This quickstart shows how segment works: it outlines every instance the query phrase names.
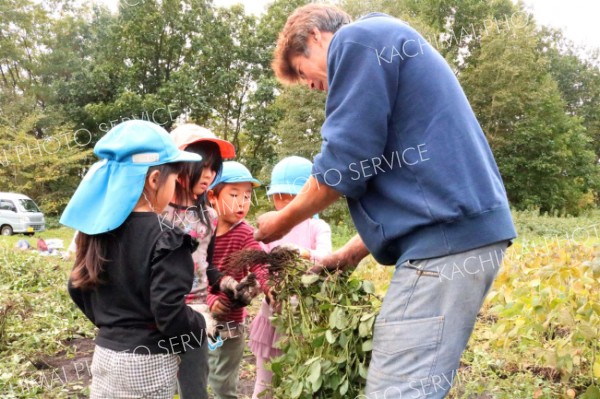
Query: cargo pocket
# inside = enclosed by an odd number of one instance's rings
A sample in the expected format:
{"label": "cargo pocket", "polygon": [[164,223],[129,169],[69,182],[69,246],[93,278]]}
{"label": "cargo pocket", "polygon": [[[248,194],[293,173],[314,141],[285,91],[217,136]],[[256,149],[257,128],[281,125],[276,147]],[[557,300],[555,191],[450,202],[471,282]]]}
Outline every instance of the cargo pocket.
{"label": "cargo pocket", "polygon": [[395,321],[386,320],[375,324],[372,359],[370,365],[374,372],[405,380],[419,379],[429,377],[433,371],[436,363],[443,330],[444,320],[443,316],[429,318]]}

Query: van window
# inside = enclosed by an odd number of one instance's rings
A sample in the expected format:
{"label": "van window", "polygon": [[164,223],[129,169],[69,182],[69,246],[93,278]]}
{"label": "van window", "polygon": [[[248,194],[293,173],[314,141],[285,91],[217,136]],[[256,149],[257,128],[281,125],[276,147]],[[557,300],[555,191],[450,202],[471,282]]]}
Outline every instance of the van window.
{"label": "van window", "polygon": [[13,202],[9,200],[0,200],[0,210],[6,210],[10,211],[17,212],[17,210]]}
{"label": "van window", "polygon": [[29,199],[19,199],[20,206],[27,212],[41,212],[33,200]]}

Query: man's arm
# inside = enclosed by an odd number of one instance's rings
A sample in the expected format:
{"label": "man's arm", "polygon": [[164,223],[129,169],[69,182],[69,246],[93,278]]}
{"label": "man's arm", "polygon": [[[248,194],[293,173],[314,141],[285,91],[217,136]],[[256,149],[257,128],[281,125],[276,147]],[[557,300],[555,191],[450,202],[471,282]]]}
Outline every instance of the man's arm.
{"label": "man's arm", "polygon": [[266,243],[274,241],[281,238],[290,231],[293,227],[323,210],[340,198],[341,194],[334,189],[324,184],[318,182],[312,175],[307,181],[301,191],[286,207],[279,211],[268,212],[260,216],[257,220],[258,226],[254,234],[255,239]]}
{"label": "man's arm", "polygon": [[364,258],[370,253],[358,234],[352,238],[341,248],[331,254],[324,257],[317,266],[311,268],[311,272],[315,273],[319,273],[322,269],[326,269],[330,271],[337,270],[341,270],[354,269],[360,262]]}

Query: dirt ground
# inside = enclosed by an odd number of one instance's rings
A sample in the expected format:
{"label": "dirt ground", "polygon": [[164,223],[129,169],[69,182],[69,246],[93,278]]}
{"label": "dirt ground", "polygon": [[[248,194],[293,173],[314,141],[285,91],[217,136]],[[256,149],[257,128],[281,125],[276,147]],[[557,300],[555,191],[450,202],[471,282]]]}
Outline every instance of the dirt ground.
{"label": "dirt ground", "polygon": [[[91,364],[95,344],[92,339],[84,338],[74,340],[67,343],[67,349],[62,351],[51,357],[43,358],[32,361],[38,370],[38,374],[42,375],[46,384],[56,386],[60,383],[67,392],[69,397],[79,399],[87,398],[86,389],[91,382]],[[240,369],[240,379],[238,385],[238,399],[250,399],[253,393],[255,378],[255,360],[247,345]],[[491,394],[484,393],[480,395],[470,397],[470,399],[493,399]],[[209,393],[209,398],[214,398]]]}
{"label": "dirt ground", "polygon": [[[94,343],[92,339],[85,338],[73,340],[67,343],[68,349],[62,351],[51,357],[46,357],[32,360],[32,362],[38,370],[36,374],[35,379],[46,386],[56,387],[60,385],[67,390],[70,397],[84,398],[88,397],[81,392],[91,384],[91,366],[94,347]],[[255,362],[254,357],[249,350],[246,350],[240,369],[240,379],[238,387],[239,399],[251,398],[254,389],[255,367]]]}
{"label": "dirt ground", "polygon": [[[34,379],[44,386],[61,387],[68,392],[68,396],[74,398],[87,398],[86,389],[91,384],[91,366],[93,353],[95,345],[93,340],[88,338],[80,338],[65,342],[67,348],[53,356],[30,360],[38,370]],[[253,392],[255,380],[255,359],[247,345],[240,368],[238,388],[238,399],[250,399]],[[253,315],[257,314],[260,307],[260,301],[256,301],[248,309],[249,313]],[[249,327],[252,320],[250,315],[246,322]],[[249,335],[246,334],[246,341]]]}

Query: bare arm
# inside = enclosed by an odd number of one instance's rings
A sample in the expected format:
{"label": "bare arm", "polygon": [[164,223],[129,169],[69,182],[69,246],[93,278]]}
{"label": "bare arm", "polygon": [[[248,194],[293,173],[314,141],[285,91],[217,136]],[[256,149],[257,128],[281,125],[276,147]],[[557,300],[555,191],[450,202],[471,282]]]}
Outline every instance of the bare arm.
{"label": "bare arm", "polygon": [[311,175],[301,191],[284,209],[263,214],[257,220],[258,226],[254,234],[255,239],[266,243],[274,241],[281,238],[290,231],[293,227],[317,213],[325,209],[341,197],[340,193],[328,186],[320,183]]}
{"label": "bare arm", "polygon": [[370,253],[358,234],[352,238],[341,248],[322,259],[319,265],[311,269],[312,272],[319,272],[323,268],[330,270],[338,270],[354,269],[360,262],[364,258]]}

